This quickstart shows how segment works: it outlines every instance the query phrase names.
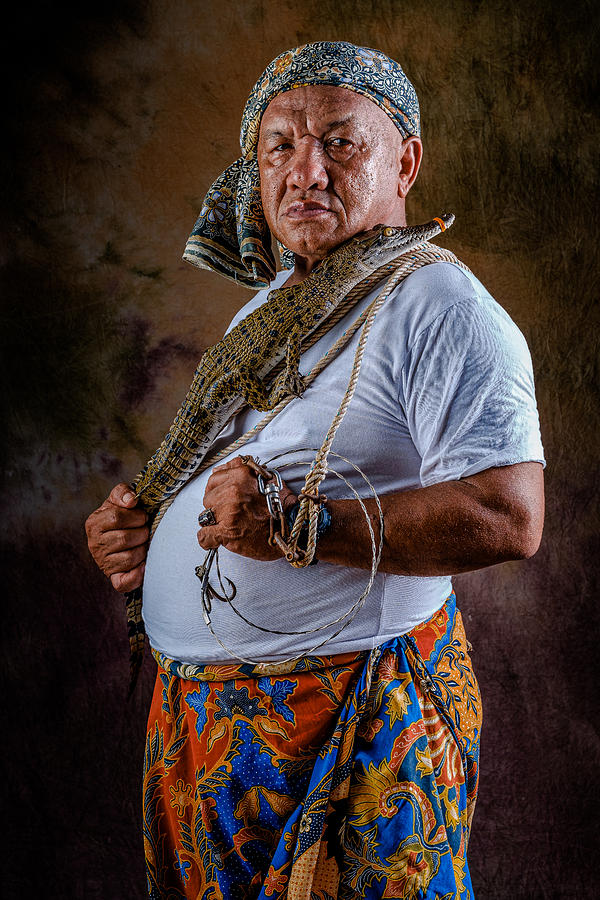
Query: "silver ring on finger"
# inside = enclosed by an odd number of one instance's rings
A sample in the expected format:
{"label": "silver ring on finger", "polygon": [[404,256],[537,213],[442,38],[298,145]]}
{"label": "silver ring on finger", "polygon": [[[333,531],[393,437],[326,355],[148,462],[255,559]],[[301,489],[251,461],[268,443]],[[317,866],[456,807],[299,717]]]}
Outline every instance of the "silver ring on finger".
{"label": "silver ring on finger", "polygon": [[204,510],[199,514],[198,519],[198,523],[200,527],[215,525],[217,522],[213,508],[209,508]]}

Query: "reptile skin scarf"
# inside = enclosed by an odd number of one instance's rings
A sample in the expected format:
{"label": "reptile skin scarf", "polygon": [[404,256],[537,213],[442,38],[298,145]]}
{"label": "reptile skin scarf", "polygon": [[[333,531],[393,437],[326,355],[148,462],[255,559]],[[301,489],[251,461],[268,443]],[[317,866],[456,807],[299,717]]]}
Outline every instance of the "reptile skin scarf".
{"label": "reptile skin scarf", "polygon": [[[268,105],[278,94],[297,88],[312,85],[340,86],[367,97],[387,114],[404,137],[420,135],[419,103],[414,88],[398,64],[380,51],[357,46],[347,42],[320,41],[304,45],[284,52],[269,64],[254,86],[243,112],[240,137],[241,156],[219,176],[207,193],[197,221],[185,249],[183,259],[201,268],[207,268],[252,289],[268,286],[275,276],[277,267],[271,247],[271,235],[263,213],[257,157],[257,147],[261,118]],[[286,268],[293,268],[293,255],[279,244],[281,263]]]}

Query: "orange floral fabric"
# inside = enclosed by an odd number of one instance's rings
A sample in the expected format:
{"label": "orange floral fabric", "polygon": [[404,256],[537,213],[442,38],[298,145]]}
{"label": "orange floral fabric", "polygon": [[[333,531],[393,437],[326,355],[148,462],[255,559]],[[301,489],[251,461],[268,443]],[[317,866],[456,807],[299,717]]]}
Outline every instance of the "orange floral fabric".
{"label": "orange floral fabric", "polygon": [[155,898],[330,900],[349,898],[473,898],[465,855],[477,789],[481,705],[461,620],[452,596],[431,621],[369,653],[303,658],[276,674],[244,665],[194,667],[194,678],[181,678],[181,665],[161,656],[146,742],[144,790],[144,832],[149,896]]}

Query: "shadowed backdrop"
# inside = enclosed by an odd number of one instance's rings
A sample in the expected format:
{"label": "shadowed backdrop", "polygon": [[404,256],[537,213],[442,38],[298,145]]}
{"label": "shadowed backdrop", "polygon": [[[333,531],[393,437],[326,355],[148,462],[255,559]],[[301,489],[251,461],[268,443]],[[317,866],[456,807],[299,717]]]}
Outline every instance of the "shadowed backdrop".
{"label": "shadowed backdrop", "polygon": [[82,522],[116,481],[131,479],[167,429],[204,348],[216,340],[250,293],[180,262],[183,248],[210,182],[237,156],[239,119],[248,91],[266,64],[283,49],[313,40],[342,39],[382,49],[403,64],[421,100],[425,160],[408,205],[410,223],[453,211],[457,222],[442,241],[469,265],[520,326],[531,346],[547,460],[547,523],[537,557],[456,579],[485,703],[480,795],[469,856],[478,900],[595,897],[599,749],[596,694],[598,513],[598,230],[597,225],[599,16],[592,2],[545,3],[373,0],[262,0],[141,2],[108,0],[95,7],[33,1],[13,10],[4,27],[2,60],[4,185],[1,198],[3,474],[2,513],[4,762],[7,795],[1,882],[4,896],[133,900],[145,897],[139,797],[145,721],[154,672],[149,659],[134,699],[126,700],[128,657],[123,605],[87,556]]}

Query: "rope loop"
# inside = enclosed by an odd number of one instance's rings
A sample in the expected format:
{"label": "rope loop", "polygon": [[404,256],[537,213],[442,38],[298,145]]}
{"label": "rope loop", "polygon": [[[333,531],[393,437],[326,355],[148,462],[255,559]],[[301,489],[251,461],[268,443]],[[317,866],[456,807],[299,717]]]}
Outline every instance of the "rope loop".
{"label": "rope loop", "polygon": [[347,387],[337,411],[305,480],[300,507],[290,537],[289,548],[295,550],[303,527],[308,523],[308,537],[307,544],[303,557],[291,559],[290,564],[296,568],[303,568],[311,563],[316,553],[319,504],[313,498],[318,496],[319,487],[328,472],[327,460],[336,434],[346,414],[355,391],[369,334],[378,311],[399,282],[407,276],[407,269],[412,269],[415,260],[401,262],[389,278],[381,291],[367,308],[367,314],[362,325],[360,334]]}
{"label": "rope loop", "polygon": [[[382,291],[369,306],[365,308],[309,372],[304,377],[305,388],[309,387],[329,363],[336,358],[367,320],[381,306],[398,283],[422,266],[437,262],[447,262],[456,264],[466,271],[471,271],[452,252],[425,241],[376,272],[368,281],[366,287],[362,284],[354,288],[336,312],[316,329],[303,345],[303,351],[310,347],[338,322],[371,290],[374,283],[373,278],[381,279],[391,272],[391,277],[386,283]],[[290,395],[282,400],[254,426],[223,449],[211,455],[207,455],[190,477],[195,477],[228,456],[251,440],[271,422],[289,403],[296,399],[295,395]],[[318,452],[306,480],[304,490],[312,492],[312,472],[316,472],[314,484],[317,488],[327,473],[327,466],[320,468],[321,458],[329,438],[329,450],[337,429],[335,416],[323,445]],[[151,537],[176,495],[171,494],[160,504],[151,526]],[[360,363],[356,371],[356,356],[343,404],[350,388],[354,394]],[[369,330],[361,335],[356,353],[361,359]],[[301,505],[297,519],[300,523],[299,530],[307,519],[307,508]]]}

